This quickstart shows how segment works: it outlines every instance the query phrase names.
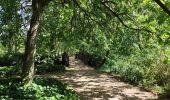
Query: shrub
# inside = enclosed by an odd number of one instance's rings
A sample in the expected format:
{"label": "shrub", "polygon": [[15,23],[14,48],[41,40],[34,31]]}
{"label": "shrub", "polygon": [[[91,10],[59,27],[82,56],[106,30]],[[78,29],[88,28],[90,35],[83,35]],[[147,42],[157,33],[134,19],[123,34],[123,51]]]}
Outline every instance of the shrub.
{"label": "shrub", "polygon": [[57,71],[58,72],[65,71],[65,66],[61,64],[56,64],[55,61],[57,59],[59,59],[55,57],[47,54],[48,55],[37,55],[36,58],[35,65],[35,69],[36,73],[41,73],[52,72]]}
{"label": "shrub", "polygon": [[33,83],[31,85],[27,86],[22,86],[22,85],[18,79],[6,79],[0,80],[0,99],[11,100],[78,100],[78,96],[77,95],[73,90],[67,88],[69,87],[64,83],[62,83],[59,81],[54,79],[40,78],[35,78]]}
{"label": "shrub", "polygon": [[65,71],[65,69],[64,65],[51,65],[47,64],[44,64],[36,66],[35,70],[37,74],[38,73],[41,74],[39,73],[53,72],[58,71],[56,72],[61,72]]}
{"label": "shrub", "polygon": [[101,68],[102,71],[110,72],[120,75],[121,78],[126,81],[143,86],[144,87],[152,90],[156,90],[153,88],[157,88],[159,87],[162,88],[158,90],[162,90],[157,92],[161,93],[162,91],[163,88],[166,94],[167,90],[169,93],[169,84],[170,70],[170,66],[168,63],[164,63],[165,60],[167,60],[167,58],[163,52],[158,48],[155,49],[149,50],[145,49],[139,52],[139,51],[128,56],[118,55],[110,56],[110,57],[107,61]]}
{"label": "shrub", "polygon": [[164,87],[163,96],[166,97],[170,98],[170,79],[169,81]]}
{"label": "shrub", "polygon": [[166,64],[160,64],[156,66],[154,70],[155,78],[157,80],[157,84],[160,85],[168,83],[170,76],[170,65]]}
{"label": "shrub", "polygon": [[6,54],[2,56],[0,56],[0,66],[18,66],[22,64],[23,58],[23,54],[21,53],[18,53],[14,54]]}
{"label": "shrub", "polygon": [[101,56],[93,53],[94,54],[91,54],[87,52],[80,52],[75,55],[77,60],[78,59],[79,59],[83,61],[85,63],[83,64],[91,65],[89,66],[93,67],[97,69],[101,67],[102,64],[103,66],[104,61],[104,57]]}
{"label": "shrub", "polygon": [[4,67],[0,67],[0,75],[1,77],[15,75],[20,75],[21,73],[21,68],[17,66],[2,66]]}

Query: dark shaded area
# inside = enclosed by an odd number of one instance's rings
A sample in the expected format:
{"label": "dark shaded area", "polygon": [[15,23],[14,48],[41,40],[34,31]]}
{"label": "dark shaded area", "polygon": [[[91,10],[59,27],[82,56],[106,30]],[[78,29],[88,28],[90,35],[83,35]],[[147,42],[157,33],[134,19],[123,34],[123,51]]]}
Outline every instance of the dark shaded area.
{"label": "dark shaded area", "polygon": [[61,65],[62,64],[62,60],[60,56],[56,56],[54,60],[54,65]]}
{"label": "dark shaded area", "polygon": [[14,66],[20,64],[22,64],[23,60],[23,54],[21,53],[18,53],[14,54],[6,54],[0,57],[0,65],[1,67],[6,66]]}
{"label": "dark shaded area", "polygon": [[35,62],[35,72],[38,74],[43,74],[49,72],[56,72],[57,71],[58,72],[65,71],[65,67],[62,63],[61,58],[60,60],[60,56],[56,56],[48,55],[49,54],[45,55],[46,54],[37,56],[37,58]]}
{"label": "dark shaded area", "polygon": [[90,54],[86,52],[79,52],[75,55],[75,59],[79,59],[85,63],[83,64],[89,65],[95,68],[96,69],[100,68],[100,66],[102,66],[106,61],[107,60],[103,57],[96,54]]}
{"label": "dark shaded area", "polygon": [[23,62],[23,54],[21,53],[18,53],[14,54],[6,54],[0,57],[0,76],[7,76],[16,75],[20,75],[21,71],[21,67]]}
{"label": "dark shaded area", "polygon": [[[43,74],[44,73],[57,71],[60,72],[65,71],[65,66],[62,64],[61,57],[57,56],[47,55],[49,54],[46,54],[42,55],[37,55],[35,61],[35,73],[39,74]],[[6,54],[0,57],[0,76],[4,76],[19,75],[21,74],[21,68],[23,64],[23,55],[22,53],[18,53],[16,54]]]}
{"label": "dark shaded area", "polygon": [[62,64],[66,66],[69,66],[69,57],[68,53],[64,52],[62,55]]}

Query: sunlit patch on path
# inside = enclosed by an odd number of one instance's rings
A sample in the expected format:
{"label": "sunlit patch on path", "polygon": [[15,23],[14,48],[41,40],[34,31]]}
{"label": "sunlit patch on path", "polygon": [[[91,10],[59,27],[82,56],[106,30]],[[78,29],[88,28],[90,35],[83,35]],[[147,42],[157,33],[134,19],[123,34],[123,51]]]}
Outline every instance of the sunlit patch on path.
{"label": "sunlit patch on path", "polygon": [[114,78],[108,75],[97,71],[85,65],[80,61],[74,60],[72,57],[71,59],[71,63],[70,67],[68,67],[66,72],[57,74],[57,73],[46,74],[45,76],[47,77],[56,78],[65,82],[71,85],[76,92],[80,95],[80,99],[83,100],[145,100],[150,99],[148,100],[155,99],[153,100],[157,99],[157,96],[149,92],[144,91],[139,88],[128,84],[123,82],[121,82]]}

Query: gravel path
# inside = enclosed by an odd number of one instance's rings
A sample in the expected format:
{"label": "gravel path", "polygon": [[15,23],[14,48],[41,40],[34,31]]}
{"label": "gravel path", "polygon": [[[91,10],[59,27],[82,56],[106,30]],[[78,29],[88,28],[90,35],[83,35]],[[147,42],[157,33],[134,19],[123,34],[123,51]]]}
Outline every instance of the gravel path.
{"label": "gravel path", "polygon": [[122,82],[114,78],[114,76],[111,76],[97,71],[83,64],[81,61],[75,60],[72,57],[71,59],[71,65],[65,70],[68,70],[64,73],[57,74],[57,73],[46,74],[45,76],[47,77],[56,78],[69,84],[80,96],[80,100],[149,100],[156,100],[158,97],[150,92],[145,91],[139,88],[140,87],[133,86],[124,82]]}

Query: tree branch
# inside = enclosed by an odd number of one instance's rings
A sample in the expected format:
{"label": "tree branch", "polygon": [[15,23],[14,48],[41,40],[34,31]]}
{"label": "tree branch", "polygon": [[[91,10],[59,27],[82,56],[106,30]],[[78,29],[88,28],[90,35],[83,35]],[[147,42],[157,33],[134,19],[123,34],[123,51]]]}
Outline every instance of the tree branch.
{"label": "tree branch", "polygon": [[113,14],[122,24],[124,26],[127,28],[134,30],[141,31],[145,31],[150,33],[154,33],[150,31],[151,30],[140,28],[133,28],[126,25],[120,17],[119,14],[118,14],[111,9],[110,7],[105,4],[105,2],[101,2],[101,4]]}
{"label": "tree branch", "polygon": [[115,5],[117,5],[117,3],[112,1],[100,1],[103,3],[111,3]]}
{"label": "tree branch", "polygon": [[169,15],[170,17],[170,10],[159,0],[154,0],[163,10],[163,11]]}
{"label": "tree branch", "polygon": [[[73,0],[73,1],[80,10],[83,11],[86,17],[87,16],[89,20],[90,20],[100,25],[100,26],[104,28],[105,26],[103,26],[100,22],[97,21],[95,19],[91,17],[91,14],[90,15],[88,11],[86,11],[85,9],[79,5],[79,3],[76,0]],[[91,12],[94,16],[97,16],[96,14],[94,14],[93,12]],[[99,15],[98,16],[99,16]]]}

